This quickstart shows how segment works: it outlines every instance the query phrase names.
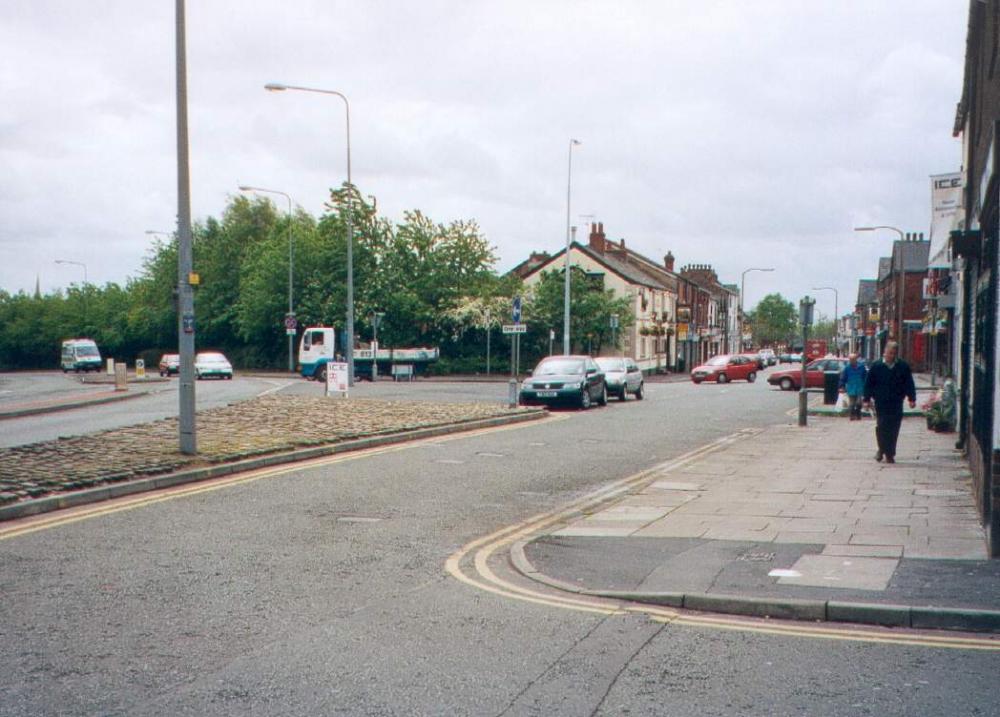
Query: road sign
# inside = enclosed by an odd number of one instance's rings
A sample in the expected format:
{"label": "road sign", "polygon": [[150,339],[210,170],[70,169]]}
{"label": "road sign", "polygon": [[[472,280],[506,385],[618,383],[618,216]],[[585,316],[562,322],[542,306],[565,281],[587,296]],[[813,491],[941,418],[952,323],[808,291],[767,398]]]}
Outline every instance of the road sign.
{"label": "road sign", "polygon": [[519,296],[515,296],[512,303],[512,319],[515,324],[520,324],[522,316],[522,298]]}
{"label": "road sign", "polygon": [[348,364],[345,362],[327,362],[327,376],[326,395],[329,396],[334,393],[342,394],[346,398],[348,395]]}
{"label": "road sign", "polygon": [[516,324],[512,325],[502,325],[502,334],[519,334],[526,333],[527,328],[525,324]]}
{"label": "road sign", "polygon": [[297,327],[297,319],[293,316],[285,316],[284,325],[286,330],[294,332]]}
{"label": "road sign", "polygon": [[619,317],[616,313],[616,315],[610,315],[610,327],[616,330],[619,326]]}

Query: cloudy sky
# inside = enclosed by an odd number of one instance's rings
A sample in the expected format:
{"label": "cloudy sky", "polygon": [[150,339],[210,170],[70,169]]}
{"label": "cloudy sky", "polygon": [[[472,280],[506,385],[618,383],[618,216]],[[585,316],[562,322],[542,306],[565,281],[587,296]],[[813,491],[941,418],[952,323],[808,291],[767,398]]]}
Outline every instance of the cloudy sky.
{"label": "cloudy sky", "polygon": [[[874,276],[878,257],[889,250],[893,233],[854,234],[855,225],[884,224],[926,233],[930,219],[929,175],[959,169],[961,144],[950,135],[961,88],[967,9],[965,0],[717,0],[444,2],[199,0],[187,3],[193,213],[197,219],[219,214],[240,183],[281,189],[314,215],[346,174],[344,108],[336,97],[302,93],[267,93],[263,84],[275,82],[339,90],[350,98],[353,179],[363,193],[376,196],[380,212],[398,220],[407,208],[419,208],[438,221],[475,218],[498,251],[503,271],[534,250],[556,251],[565,240],[568,143],[571,137],[583,142],[573,152],[572,221],[584,228],[594,216],[610,236],[656,259],[671,250],[679,263],[713,263],[723,281],[737,283],[744,268],[774,267],[773,274],[747,274],[747,307],[775,289],[795,300],[817,285],[837,286],[842,310],[853,304],[858,278]],[[91,283],[120,282],[137,273],[152,240],[145,230],[173,231],[176,206],[174,3],[167,0],[3,0],[0,10],[0,286],[8,291],[60,288],[82,280],[81,267],[54,264],[57,259],[84,262]],[[833,292],[819,292],[819,310],[833,314]]]}

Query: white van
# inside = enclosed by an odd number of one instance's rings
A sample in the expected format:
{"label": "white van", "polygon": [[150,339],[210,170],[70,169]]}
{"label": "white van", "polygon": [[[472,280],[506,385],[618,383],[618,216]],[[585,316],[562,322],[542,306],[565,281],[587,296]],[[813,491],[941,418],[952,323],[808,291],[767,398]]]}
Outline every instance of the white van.
{"label": "white van", "polygon": [[76,372],[85,371],[101,371],[103,363],[96,343],[90,339],[81,338],[62,341],[61,360],[61,367],[64,373],[72,370]]}

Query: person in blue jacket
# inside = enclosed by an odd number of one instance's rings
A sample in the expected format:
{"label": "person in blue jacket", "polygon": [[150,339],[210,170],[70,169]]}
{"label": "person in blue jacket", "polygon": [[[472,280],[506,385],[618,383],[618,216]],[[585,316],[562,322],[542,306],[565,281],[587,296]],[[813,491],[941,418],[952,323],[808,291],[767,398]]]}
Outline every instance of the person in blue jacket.
{"label": "person in blue jacket", "polygon": [[891,341],[886,344],[882,359],[874,363],[869,370],[864,389],[864,403],[866,407],[874,400],[877,421],[876,434],[878,449],[874,458],[880,462],[884,457],[887,463],[895,463],[896,445],[903,416],[903,399],[907,398],[911,408],[915,407],[916,397],[915,385],[910,367],[906,362],[898,358],[898,343]]}
{"label": "person in blue jacket", "polygon": [[839,386],[840,392],[846,394],[848,398],[850,421],[861,420],[861,404],[863,397],[867,371],[864,365],[859,362],[857,353],[850,355],[848,363],[843,370],[840,377]]}

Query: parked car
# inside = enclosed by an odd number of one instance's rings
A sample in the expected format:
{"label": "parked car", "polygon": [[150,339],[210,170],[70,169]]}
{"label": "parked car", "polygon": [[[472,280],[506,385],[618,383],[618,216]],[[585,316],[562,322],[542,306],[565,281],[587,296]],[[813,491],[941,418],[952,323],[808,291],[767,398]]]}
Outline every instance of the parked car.
{"label": "parked car", "polygon": [[179,374],[180,364],[180,359],[179,354],[163,354],[159,362],[159,372],[160,376],[168,376],[174,374]]}
{"label": "parked car", "polygon": [[[824,373],[828,371],[842,371],[847,362],[847,358],[826,357],[809,363],[806,367],[806,376],[807,388],[824,388]],[[769,384],[778,386],[783,390],[798,390],[801,386],[801,368],[775,372],[767,378]]]}
{"label": "parked car", "polygon": [[232,366],[228,360],[222,353],[216,352],[204,352],[196,354],[194,366],[196,378],[199,380],[212,376],[231,380],[233,376],[233,371]]}
{"label": "parked car", "polygon": [[714,381],[720,383],[726,383],[733,380],[745,380],[752,383],[756,378],[757,366],[755,361],[744,355],[719,355],[708,360],[705,364],[695,367],[691,374],[693,382],[697,384],[706,381]]}
{"label": "parked car", "polygon": [[791,353],[789,357],[791,363],[802,363],[802,353],[800,352],[798,353]]}
{"label": "parked car", "polygon": [[792,363],[792,355],[789,353],[781,353],[778,358],[780,364]]}
{"label": "parked car", "polygon": [[587,409],[595,402],[606,406],[608,393],[604,374],[596,362],[590,356],[574,355],[548,357],[542,360],[522,383],[520,394],[520,402],[524,405],[551,404],[571,404]]}
{"label": "parked car", "polygon": [[766,361],[761,354],[751,352],[749,353],[740,354],[752,362],[757,368],[757,370],[763,370],[767,367]]}
{"label": "parked car", "polygon": [[768,348],[760,349],[759,355],[763,359],[767,366],[772,366],[776,365],[777,361],[777,357],[772,349]]}
{"label": "parked car", "polygon": [[638,401],[644,398],[644,387],[643,374],[633,359],[629,358],[607,357],[597,357],[595,361],[604,374],[608,393],[616,396],[622,401],[627,400],[627,394],[632,393]]}

